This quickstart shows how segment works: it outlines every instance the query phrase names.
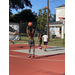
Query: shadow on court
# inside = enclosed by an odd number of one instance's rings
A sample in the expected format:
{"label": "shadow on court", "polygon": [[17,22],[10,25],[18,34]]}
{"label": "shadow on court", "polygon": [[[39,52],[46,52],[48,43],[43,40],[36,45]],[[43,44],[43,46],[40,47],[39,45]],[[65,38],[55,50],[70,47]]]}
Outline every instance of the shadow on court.
{"label": "shadow on court", "polygon": [[64,50],[64,48],[56,47],[52,47],[54,48],[46,48],[48,49],[47,52],[52,51]]}
{"label": "shadow on court", "polygon": [[19,46],[16,48],[21,48],[26,47],[28,46]]}
{"label": "shadow on court", "polygon": [[[66,75],[64,74],[59,74],[54,72],[48,71],[46,71],[42,73],[49,75]],[[42,72],[42,71],[43,70],[38,70],[40,71],[36,71],[36,73]]]}
{"label": "shadow on court", "polygon": [[49,57],[60,55],[65,54],[66,53],[62,53],[58,54],[48,55],[36,57],[33,59],[38,59],[42,58]]}

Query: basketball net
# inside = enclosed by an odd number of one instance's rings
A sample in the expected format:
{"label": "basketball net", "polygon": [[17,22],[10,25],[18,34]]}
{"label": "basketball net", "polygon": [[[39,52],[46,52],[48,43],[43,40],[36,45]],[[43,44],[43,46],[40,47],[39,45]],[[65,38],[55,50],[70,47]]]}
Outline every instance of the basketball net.
{"label": "basketball net", "polygon": [[63,19],[60,19],[60,22],[63,23]]}
{"label": "basketball net", "polygon": [[63,17],[59,17],[61,23],[62,22],[66,19]]}

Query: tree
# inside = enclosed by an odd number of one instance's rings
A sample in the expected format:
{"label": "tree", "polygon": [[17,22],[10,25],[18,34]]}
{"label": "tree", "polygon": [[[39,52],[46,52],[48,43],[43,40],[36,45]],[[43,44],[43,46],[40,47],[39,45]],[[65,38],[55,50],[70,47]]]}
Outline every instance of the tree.
{"label": "tree", "polygon": [[31,22],[29,21],[33,22],[36,22],[37,20],[36,19],[36,15],[34,14],[35,13],[30,10],[32,9],[28,9],[21,11],[20,16],[20,20],[23,22]]}
{"label": "tree", "polygon": [[53,14],[54,18],[56,15],[57,14]]}
{"label": "tree", "polygon": [[[42,30],[41,29],[45,30],[45,26],[47,23],[47,13],[46,8],[41,8],[43,9],[39,9],[39,13],[37,18],[37,22],[40,24],[37,25],[37,29],[38,29]],[[49,10],[49,18],[53,16],[52,15],[50,9]]]}
{"label": "tree", "polygon": [[22,9],[26,7],[25,6],[33,7],[32,6],[32,5],[30,1],[28,0],[9,0],[9,15],[13,13],[12,12],[11,9],[15,9],[17,12],[18,9]]}
{"label": "tree", "polygon": [[9,18],[9,22],[21,22],[19,21],[24,22],[31,22],[29,21],[33,22],[37,22],[36,16],[35,12],[32,12],[31,9],[26,9],[22,11],[17,14],[13,15],[12,14]]}
{"label": "tree", "polygon": [[31,9],[26,9],[22,11],[17,13],[18,14],[12,15],[10,15],[9,18],[9,22],[20,23],[20,29],[21,31],[19,32],[25,33],[27,31],[25,30],[28,24],[28,22],[33,22],[33,25],[36,29],[37,23],[36,15],[37,17],[36,13],[31,11]]}

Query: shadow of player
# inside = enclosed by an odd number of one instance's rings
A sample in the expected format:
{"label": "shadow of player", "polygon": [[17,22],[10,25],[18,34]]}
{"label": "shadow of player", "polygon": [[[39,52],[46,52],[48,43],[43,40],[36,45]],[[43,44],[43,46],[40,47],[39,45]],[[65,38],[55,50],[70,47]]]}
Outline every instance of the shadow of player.
{"label": "shadow of player", "polygon": [[42,58],[49,57],[60,55],[64,54],[66,53],[60,53],[58,54],[48,55],[36,57],[33,59],[38,59]]}

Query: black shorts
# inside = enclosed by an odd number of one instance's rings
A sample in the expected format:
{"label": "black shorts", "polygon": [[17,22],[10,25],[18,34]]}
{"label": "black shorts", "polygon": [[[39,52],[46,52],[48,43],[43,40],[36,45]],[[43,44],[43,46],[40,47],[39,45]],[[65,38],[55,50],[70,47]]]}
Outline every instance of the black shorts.
{"label": "black shorts", "polygon": [[47,45],[47,42],[44,42],[44,45]]}
{"label": "black shorts", "polygon": [[29,41],[29,47],[32,47],[30,46],[34,47],[35,46],[34,39],[29,39],[28,43]]}

